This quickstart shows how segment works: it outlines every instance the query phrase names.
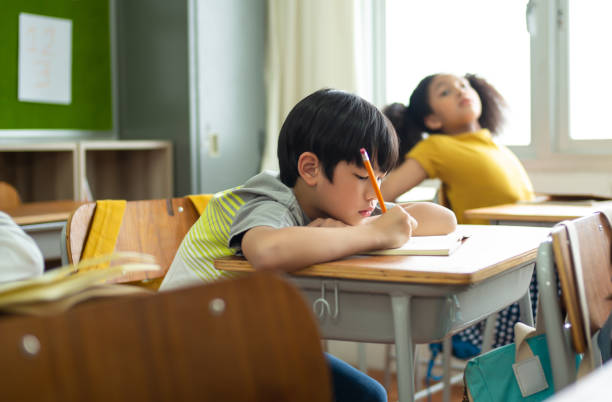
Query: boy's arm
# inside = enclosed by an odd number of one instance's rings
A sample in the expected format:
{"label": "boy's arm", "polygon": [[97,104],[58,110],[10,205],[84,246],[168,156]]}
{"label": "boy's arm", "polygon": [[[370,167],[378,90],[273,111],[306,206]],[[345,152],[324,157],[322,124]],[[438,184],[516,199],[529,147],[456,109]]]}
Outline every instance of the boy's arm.
{"label": "boy's arm", "polygon": [[255,269],[267,269],[287,271],[291,271],[319,263],[334,260],[361,252],[378,249],[398,247],[405,243],[412,233],[412,228],[416,225],[414,219],[402,207],[394,207],[381,217],[366,224],[353,226],[331,227],[315,227],[311,226],[291,227],[277,229],[266,226],[259,226],[249,229],[242,238],[242,252]]}
{"label": "boy's arm", "polygon": [[412,235],[420,236],[431,235],[441,235],[450,233],[456,229],[457,222],[455,214],[449,209],[434,203],[428,202],[418,202],[414,203],[406,203],[399,205],[417,220],[418,225]]}

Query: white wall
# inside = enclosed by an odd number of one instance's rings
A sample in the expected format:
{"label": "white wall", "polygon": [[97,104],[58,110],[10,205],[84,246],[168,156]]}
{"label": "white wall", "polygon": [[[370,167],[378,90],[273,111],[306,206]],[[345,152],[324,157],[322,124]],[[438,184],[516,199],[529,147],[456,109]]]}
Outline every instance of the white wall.
{"label": "white wall", "polygon": [[543,193],[591,194],[612,197],[612,174],[608,172],[555,172],[533,171],[528,171],[536,192]]}

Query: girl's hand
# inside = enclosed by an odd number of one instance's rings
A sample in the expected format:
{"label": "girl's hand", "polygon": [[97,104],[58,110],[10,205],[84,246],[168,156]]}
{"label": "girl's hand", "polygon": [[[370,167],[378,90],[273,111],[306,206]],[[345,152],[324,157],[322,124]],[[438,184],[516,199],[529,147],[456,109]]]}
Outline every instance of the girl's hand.
{"label": "girl's hand", "polygon": [[307,226],[312,227],[342,227],[349,226],[344,223],[338,220],[331,218],[317,218],[309,223]]}
{"label": "girl's hand", "polygon": [[373,236],[380,240],[379,248],[394,248],[399,247],[408,241],[418,226],[418,222],[405,209],[400,206],[396,206],[367,223],[370,227]]}

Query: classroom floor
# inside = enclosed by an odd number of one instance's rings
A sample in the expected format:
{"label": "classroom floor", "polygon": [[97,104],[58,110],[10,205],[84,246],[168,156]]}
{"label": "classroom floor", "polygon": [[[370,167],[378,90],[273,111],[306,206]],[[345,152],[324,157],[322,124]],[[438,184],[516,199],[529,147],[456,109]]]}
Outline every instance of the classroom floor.
{"label": "classroom floor", "polygon": [[[391,377],[391,383],[388,392],[388,401],[393,402],[398,401],[397,380],[395,373],[393,373]],[[456,384],[451,386],[451,402],[461,402],[463,399],[463,384]],[[368,374],[383,384],[384,370],[368,370]],[[421,401],[434,402],[442,402],[442,390],[431,395],[431,399],[425,398],[420,399]],[[424,388],[424,384],[420,384],[422,385],[417,387],[419,390]]]}

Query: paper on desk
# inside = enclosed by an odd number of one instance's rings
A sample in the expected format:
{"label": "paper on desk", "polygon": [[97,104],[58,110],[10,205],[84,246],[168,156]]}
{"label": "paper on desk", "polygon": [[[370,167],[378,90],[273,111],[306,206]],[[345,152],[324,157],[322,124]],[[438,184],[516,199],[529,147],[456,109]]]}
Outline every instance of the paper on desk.
{"label": "paper on desk", "polygon": [[390,249],[371,251],[362,254],[387,255],[422,255],[447,256],[453,253],[467,238],[463,232],[455,231],[446,235],[428,236],[412,236],[402,247]]}

